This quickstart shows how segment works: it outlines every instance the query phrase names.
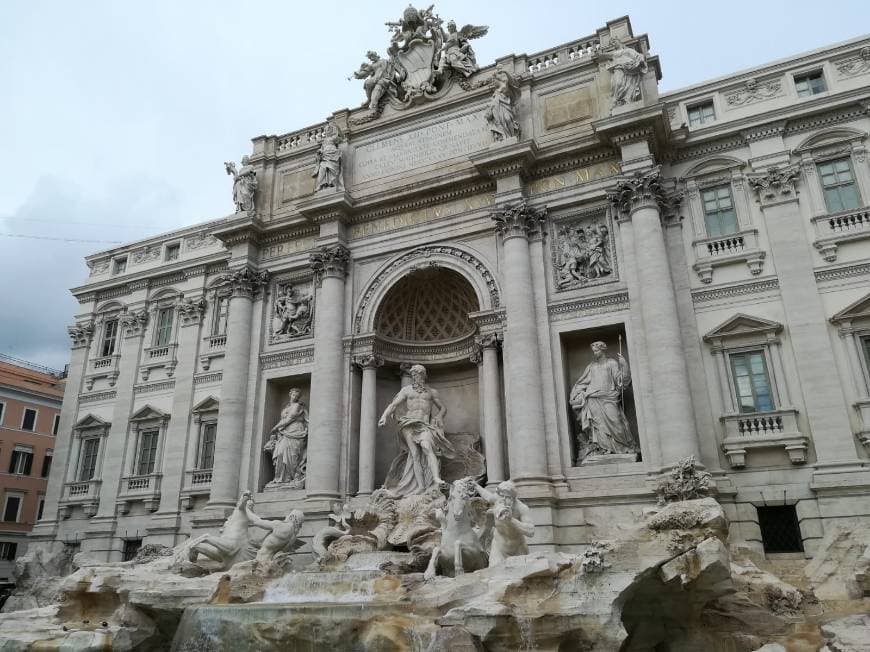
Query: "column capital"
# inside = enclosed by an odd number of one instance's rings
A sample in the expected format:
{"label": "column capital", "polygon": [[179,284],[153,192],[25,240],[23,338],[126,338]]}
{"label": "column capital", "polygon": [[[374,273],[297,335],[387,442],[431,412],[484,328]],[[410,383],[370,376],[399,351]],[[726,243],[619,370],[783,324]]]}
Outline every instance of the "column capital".
{"label": "column capital", "polygon": [[498,332],[489,332],[491,333],[482,334],[476,338],[476,342],[481,349],[497,349],[501,346],[503,339],[502,333]]}
{"label": "column capital", "polygon": [[181,327],[197,325],[201,322],[205,312],[206,306],[206,300],[202,297],[194,299],[188,298],[181,301],[178,305]]}
{"label": "column capital", "polygon": [[762,207],[792,201],[796,201],[798,192],[796,186],[798,180],[800,176],[800,165],[795,163],[790,165],[769,167],[766,171],[747,174],[747,180],[750,186],[756,193],[758,202]]}
{"label": "column capital", "polygon": [[269,277],[269,271],[257,271],[250,267],[244,266],[221,277],[220,281],[222,285],[228,287],[231,291],[231,297],[240,297],[253,298],[259,293],[260,289],[267,284]]}
{"label": "column capital", "polygon": [[641,208],[654,208],[663,214],[667,215],[675,212],[682,200],[682,193],[668,192],[661,177],[661,166],[659,165],[645,171],[637,171],[633,175],[620,178],[614,189],[608,192],[608,200],[615,213],[616,218],[622,220],[629,219],[633,212]]}
{"label": "column capital", "polygon": [[343,279],[346,274],[350,258],[350,252],[348,248],[341,244],[336,244],[332,245],[323,245],[311,253],[309,259],[311,268],[314,272],[318,283],[324,278],[331,277],[339,278]]}
{"label": "column capital", "polygon": [[138,311],[130,311],[120,316],[119,321],[120,325],[124,330],[125,337],[129,338],[144,335],[145,329],[148,323],[150,315],[149,311],[144,308]]}
{"label": "column capital", "polygon": [[95,329],[93,321],[78,323],[67,327],[68,334],[71,339],[71,349],[86,348],[89,345]]}
{"label": "column capital", "polygon": [[522,237],[527,238],[543,230],[543,226],[547,213],[547,206],[535,207],[529,206],[525,200],[514,205],[502,207],[495,210],[491,217],[496,224],[496,230],[504,241],[513,237]]}
{"label": "column capital", "polygon": [[385,363],[381,356],[373,354],[365,354],[354,357],[354,363],[362,369],[376,369],[380,367]]}

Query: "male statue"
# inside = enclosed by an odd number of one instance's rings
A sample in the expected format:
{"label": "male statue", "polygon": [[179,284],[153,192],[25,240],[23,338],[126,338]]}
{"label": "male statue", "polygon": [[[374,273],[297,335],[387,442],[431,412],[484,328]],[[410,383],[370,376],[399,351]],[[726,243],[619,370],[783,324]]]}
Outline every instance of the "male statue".
{"label": "male statue", "polygon": [[262,518],[253,512],[253,500],[248,500],[245,504],[245,512],[251,524],[266,530],[270,533],[264,538],[256,555],[255,559],[258,565],[265,565],[273,561],[277,554],[288,551],[295,541],[304,520],[304,513],[300,510],[292,510],[283,521],[270,521]]}
{"label": "male statue", "polygon": [[517,498],[517,490],[512,480],[506,480],[498,485],[495,493],[475,484],[477,493],[490,504],[489,512],[493,517],[494,530],[489,555],[489,567],[496,566],[508,557],[529,554],[527,539],[534,536],[534,525],[529,507]]}
{"label": "male statue", "polygon": [[578,453],[579,460],[590,454],[621,454],[638,453],[639,447],[621,405],[622,392],[631,382],[628,363],[620,353],[617,359],[606,357],[607,346],[604,342],[596,341],[591,344],[593,359],[572,388],[569,401],[578,419],[582,435]]}
{"label": "male statue", "polygon": [[427,371],[421,364],[410,367],[411,384],[402,388],[385,410],[378,423],[380,427],[385,426],[389,417],[393,416],[395,410],[404,403],[406,412],[398,421],[401,447],[407,449],[401,476],[395,466],[402,456],[398,457],[383,486],[403,496],[423,493],[431,487],[443,484],[438,457],[453,458],[456,453],[444,434],[443,425],[446,409],[435,389],[427,385]]}

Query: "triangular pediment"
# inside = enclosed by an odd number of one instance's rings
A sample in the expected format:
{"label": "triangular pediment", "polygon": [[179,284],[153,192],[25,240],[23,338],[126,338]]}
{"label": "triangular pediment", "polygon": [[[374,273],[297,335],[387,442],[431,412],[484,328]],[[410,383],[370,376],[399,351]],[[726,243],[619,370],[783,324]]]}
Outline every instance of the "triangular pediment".
{"label": "triangular pediment", "polygon": [[741,313],[738,313],[703,336],[705,341],[768,333],[776,333],[783,329],[782,324],[777,322]]}
{"label": "triangular pediment", "polygon": [[192,412],[197,413],[213,412],[218,410],[220,402],[215,396],[210,396],[199,402],[193,409]]}
{"label": "triangular pediment", "polygon": [[90,413],[83,417],[74,425],[73,429],[77,430],[101,428],[106,429],[110,428],[110,423]]}
{"label": "triangular pediment", "polygon": [[854,302],[834,315],[830,321],[835,323],[863,318],[870,318],[870,294],[869,294]]}
{"label": "triangular pediment", "polygon": [[129,421],[133,422],[151,420],[162,420],[170,418],[168,414],[150,405],[145,405],[134,413],[130,418]]}

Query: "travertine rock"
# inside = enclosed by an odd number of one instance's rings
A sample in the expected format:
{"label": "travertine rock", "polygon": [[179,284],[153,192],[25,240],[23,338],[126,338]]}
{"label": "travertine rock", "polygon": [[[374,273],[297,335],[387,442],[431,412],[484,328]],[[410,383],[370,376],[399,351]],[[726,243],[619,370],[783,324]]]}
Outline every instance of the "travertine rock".
{"label": "travertine rock", "polygon": [[829,531],[819,546],[816,554],[804,571],[817,598],[821,600],[838,600],[861,599],[870,588],[870,579],[867,572],[870,567],[870,527],[856,527],[836,526]]}
{"label": "travertine rock", "polygon": [[57,599],[58,580],[74,570],[73,553],[65,547],[53,553],[37,545],[31,545],[26,554],[16,559],[13,576],[16,586],[16,592],[9,597],[3,607],[2,612],[7,613],[24,609],[32,609],[52,604]]}
{"label": "travertine rock", "polygon": [[820,628],[826,641],[826,646],[819,652],[865,652],[870,649],[870,614],[853,615],[825,624]]}

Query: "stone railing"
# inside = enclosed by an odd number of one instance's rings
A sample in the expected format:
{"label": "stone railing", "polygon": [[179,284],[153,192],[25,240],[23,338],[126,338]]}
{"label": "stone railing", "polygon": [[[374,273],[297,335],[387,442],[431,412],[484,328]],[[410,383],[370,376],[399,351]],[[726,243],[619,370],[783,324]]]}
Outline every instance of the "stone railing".
{"label": "stone railing", "polygon": [[722,443],[722,447],[732,467],[738,468],[745,467],[747,451],[752,449],[769,448],[783,448],[793,464],[806,463],[809,438],[800,432],[797,421],[797,409],[784,409],[769,412],[723,416],[721,420],[725,428],[725,437]]}
{"label": "stone railing", "polygon": [[756,229],[749,229],[723,236],[703,238],[696,240],[692,243],[697,262],[692,266],[704,284],[712,282],[713,272],[716,267],[734,263],[742,262],[746,263],[752,275],[757,275],[762,271],[765,253],[759,249],[758,233]]}
{"label": "stone railing", "polygon": [[157,474],[150,474],[146,475],[130,476],[124,478],[125,493],[130,493],[145,492],[150,493],[159,491],[161,475]]}
{"label": "stone railing", "polygon": [[533,74],[564,63],[577,61],[583,58],[590,58],[599,50],[600,44],[597,37],[585,37],[554,49],[535,54],[528,57],[528,72]]}
{"label": "stone railing", "polygon": [[170,351],[170,346],[162,346],[160,347],[150,347],[145,350],[145,355],[148,360],[156,360],[164,358],[168,356]]}
{"label": "stone railing", "polygon": [[146,348],[143,355],[144,359],[140,367],[140,375],[142,381],[148,381],[152,369],[165,368],[167,377],[171,377],[177,364],[176,354],[177,344],[173,343],[165,346],[151,347]]}
{"label": "stone railing", "polygon": [[225,335],[217,335],[211,336],[207,338],[208,344],[208,349],[215,349],[224,348],[227,340],[227,336]]}
{"label": "stone railing", "polygon": [[93,369],[102,369],[111,367],[114,360],[114,356],[107,356],[93,359],[92,363]]}
{"label": "stone railing", "polygon": [[65,484],[64,496],[63,501],[69,503],[82,503],[96,500],[99,496],[99,491],[101,480],[93,479],[87,481],[69,482]]}
{"label": "stone railing", "polygon": [[837,248],[840,243],[870,237],[870,208],[862,208],[814,217],[812,220],[817,236],[814,246],[818,249],[826,262],[835,262],[837,258]]}
{"label": "stone railing", "polygon": [[277,137],[277,150],[279,153],[288,151],[297,148],[320,143],[326,131],[327,122]]}
{"label": "stone railing", "polygon": [[206,469],[202,470],[190,470],[186,472],[188,479],[187,485],[193,487],[205,485],[210,485],[212,480],[212,469]]}

